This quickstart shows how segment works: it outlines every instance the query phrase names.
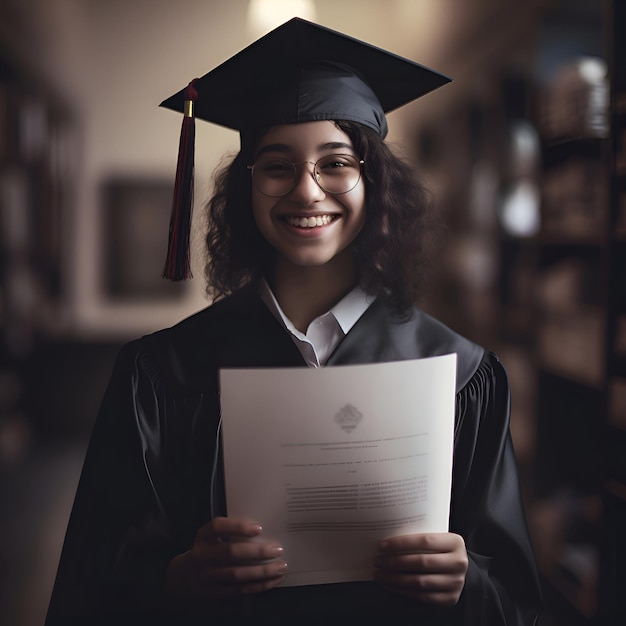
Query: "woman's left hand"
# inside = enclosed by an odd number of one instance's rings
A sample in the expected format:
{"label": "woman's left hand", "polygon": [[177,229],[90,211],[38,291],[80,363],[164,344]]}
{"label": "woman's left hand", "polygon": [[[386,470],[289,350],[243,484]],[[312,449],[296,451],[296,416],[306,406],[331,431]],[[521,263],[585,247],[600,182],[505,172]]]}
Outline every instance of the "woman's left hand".
{"label": "woman's left hand", "polygon": [[443,606],[457,605],[462,592],[468,567],[468,558],[463,537],[452,533],[425,533],[399,536],[386,539],[379,545],[379,553],[375,561],[376,568],[375,579],[392,591],[432,604]]}

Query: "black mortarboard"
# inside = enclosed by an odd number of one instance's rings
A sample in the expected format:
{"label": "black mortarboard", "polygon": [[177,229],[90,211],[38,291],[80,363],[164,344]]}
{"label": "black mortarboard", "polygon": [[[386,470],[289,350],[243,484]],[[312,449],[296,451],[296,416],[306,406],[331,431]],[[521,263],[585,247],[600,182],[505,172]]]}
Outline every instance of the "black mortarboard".
{"label": "black mortarboard", "polygon": [[[374,129],[384,138],[387,133],[385,114],[449,82],[448,77],[412,61],[335,31],[295,17],[269,33],[163,102],[161,106],[184,113],[174,203],[170,228],[170,248],[164,276],[178,280],[188,277],[188,246],[193,168],[193,117],[244,132],[277,124],[324,120],[343,120],[359,122]],[[185,217],[181,220],[181,208]]]}

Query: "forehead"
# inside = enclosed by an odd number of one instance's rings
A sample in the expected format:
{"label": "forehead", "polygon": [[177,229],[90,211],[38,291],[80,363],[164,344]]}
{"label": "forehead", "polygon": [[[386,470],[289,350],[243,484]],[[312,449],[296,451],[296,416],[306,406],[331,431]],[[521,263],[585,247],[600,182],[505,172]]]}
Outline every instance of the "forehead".
{"label": "forehead", "polygon": [[352,150],[352,143],[348,135],[336,126],[333,121],[318,121],[292,124],[276,125],[269,128],[260,138],[256,146],[256,153],[262,150],[275,149],[280,152],[285,152],[297,154],[308,154],[338,149],[347,150]]}

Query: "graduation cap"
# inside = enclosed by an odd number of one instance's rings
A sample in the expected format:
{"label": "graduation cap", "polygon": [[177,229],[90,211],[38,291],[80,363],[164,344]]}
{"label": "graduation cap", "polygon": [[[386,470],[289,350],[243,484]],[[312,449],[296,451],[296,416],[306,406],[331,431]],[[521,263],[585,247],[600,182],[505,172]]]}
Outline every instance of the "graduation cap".
{"label": "graduation cap", "polygon": [[243,137],[248,132],[278,124],[296,123],[321,120],[341,120],[358,122],[372,128],[384,138],[388,132],[385,114],[449,82],[450,78],[422,65],[338,32],[295,17],[267,34],[200,78],[194,79],[188,86],[162,102],[162,106],[184,114],[169,235],[168,256],[163,276],[175,280],[189,278],[189,234],[193,187],[195,117],[239,131]]}

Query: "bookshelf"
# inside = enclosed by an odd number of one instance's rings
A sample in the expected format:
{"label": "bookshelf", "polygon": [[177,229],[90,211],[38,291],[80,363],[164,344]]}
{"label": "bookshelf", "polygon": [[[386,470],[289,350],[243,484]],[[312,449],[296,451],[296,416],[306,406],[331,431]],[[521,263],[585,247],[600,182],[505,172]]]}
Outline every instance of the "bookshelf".
{"label": "bookshelf", "polygon": [[[45,82],[21,66],[12,54],[0,47],[0,471],[21,459],[35,440],[35,431],[26,407],[30,399],[25,373],[33,353],[46,338],[56,336],[64,327],[65,303],[69,297],[66,262],[67,246],[66,232],[70,227],[73,198],[73,165],[76,154],[76,120],[72,111]],[[45,419],[52,422],[48,408]]]}
{"label": "bookshelf", "polygon": [[[530,524],[550,607],[570,623],[595,624],[625,623],[626,551],[622,534],[626,524],[626,286],[622,276],[626,263],[626,78],[623,64],[626,48],[617,33],[618,25],[626,20],[626,4],[615,0],[597,4],[603,20],[607,93],[601,94],[602,80],[593,81],[594,69],[583,59],[574,57],[548,89],[539,95],[537,117],[542,143],[542,228],[535,240],[535,333],[534,356],[537,384],[537,446],[534,460],[533,497],[529,507]],[[601,109],[604,99],[606,124]]]}
{"label": "bookshelf", "polygon": [[609,185],[610,195],[608,227],[606,233],[607,263],[606,377],[604,390],[606,399],[605,430],[606,475],[602,493],[604,509],[602,535],[600,546],[600,567],[598,593],[600,615],[610,623],[626,622],[626,600],[623,593],[626,588],[626,542],[623,535],[626,524],[626,281],[623,275],[626,262],[626,70],[623,63],[626,58],[626,43],[618,28],[626,21],[626,2],[613,0],[608,5],[606,18],[610,34],[608,52],[611,81],[610,115],[611,127],[609,158]]}

